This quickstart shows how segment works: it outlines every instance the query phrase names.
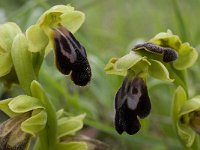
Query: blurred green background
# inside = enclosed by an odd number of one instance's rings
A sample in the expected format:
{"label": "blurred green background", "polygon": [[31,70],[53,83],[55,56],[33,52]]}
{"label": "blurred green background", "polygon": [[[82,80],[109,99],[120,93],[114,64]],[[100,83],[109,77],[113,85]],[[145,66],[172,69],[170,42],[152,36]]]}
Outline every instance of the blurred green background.
{"label": "blurred green background", "polygon": [[[141,149],[156,150],[181,150],[182,148],[173,129],[170,113],[171,101],[173,94],[174,87],[169,83],[164,83],[150,78],[148,82],[148,87],[151,98],[152,108],[152,112],[146,119],[142,120],[142,129],[135,135],[130,136],[125,133],[122,135],[118,135],[113,126],[114,110],[114,96],[121,83],[124,78],[105,74],[103,69],[110,57],[120,57],[130,51],[134,44],[140,41],[147,41],[158,33],[166,30],[171,29],[173,33],[179,35],[183,41],[187,41],[198,50],[200,39],[200,0],[125,0],[46,0],[0,0],[0,23],[11,21],[17,22],[21,28],[25,31],[30,25],[35,23],[39,16],[46,10],[52,6],[58,4],[70,4],[86,14],[86,19],[83,25],[75,35],[78,40],[85,46],[92,69],[92,79],[89,85],[85,88],[81,88],[74,85],[69,78],[62,75],[56,70],[54,63],[54,57],[52,52],[47,56],[41,70],[39,79],[48,93],[57,109],[64,107],[65,110],[74,114],[87,113],[87,117],[85,121],[85,126],[81,133],[100,140],[110,145],[111,149],[116,150],[137,150]],[[197,62],[189,72],[190,96],[200,93],[200,75],[199,58]],[[0,93],[2,98],[18,95],[21,91],[15,86],[8,90],[0,86]]]}

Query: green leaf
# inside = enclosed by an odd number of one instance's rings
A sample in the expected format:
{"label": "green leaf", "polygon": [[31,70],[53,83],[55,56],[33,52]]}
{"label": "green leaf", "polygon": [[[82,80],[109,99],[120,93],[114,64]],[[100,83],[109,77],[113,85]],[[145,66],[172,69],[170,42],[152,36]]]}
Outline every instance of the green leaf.
{"label": "green leaf", "polygon": [[46,125],[47,119],[47,115],[45,110],[37,110],[37,113],[33,115],[33,116],[26,120],[21,124],[21,128],[24,132],[32,134],[34,136],[40,131],[44,129]]}
{"label": "green leaf", "polygon": [[8,98],[10,99],[1,100],[0,103],[0,110],[1,110],[10,117],[13,117],[17,115],[18,114],[14,112],[9,108],[8,104],[14,99],[12,98]]}
{"label": "green leaf", "polygon": [[14,98],[13,99],[8,105],[11,110],[16,113],[24,113],[29,111],[32,110],[40,108],[45,108],[42,105],[41,101],[39,99],[29,96],[25,95],[21,95],[19,96],[18,96]]}
{"label": "green leaf", "polygon": [[12,67],[13,66],[11,57],[10,53],[0,53],[0,77],[4,76],[10,72]]}
{"label": "green leaf", "polygon": [[28,51],[28,42],[24,34],[20,33],[15,37],[12,47],[11,54],[13,62],[18,79],[20,83],[20,85],[24,90],[27,93],[25,94],[30,94],[30,83],[36,78],[35,75],[32,64],[31,53],[32,52]]}
{"label": "green leaf", "polygon": [[70,31],[73,33],[75,33],[80,27],[83,23],[85,19],[85,14],[79,11],[71,11],[73,12],[68,12],[63,14],[59,17],[61,17],[61,24],[65,27]]}
{"label": "green leaf", "polygon": [[57,144],[56,148],[58,149],[56,150],[88,150],[87,145],[86,143],[82,142],[70,142],[66,143],[61,143]]}
{"label": "green leaf", "polygon": [[198,57],[198,53],[197,50],[190,46],[189,43],[183,43],[180,48],[178,52],[178,59],[173,62],[173,66],[177,69],[179,70],[183,70],[188,68],[192,66],[196,61]]}
{"label": "green leaf", "polygon": [[83,126],[83,120],[85,116],[85,114],[80,115],[75,117],[64,117],[58,120],[58,135],[57,133],[58,138],[60,138],[64,136],[73,134],[77,131],[81,129]]}
{"label": "green leaf", "polygon": [[179,117],[178,118],[179,114],[179,113],[182,107],[186,102],[187,100],[187,96],[185,90],[184,91],[183,87],[180,86],[176,89],[172,103],[172,116],[174,124],[177,124]]}
{"label": "green leaf", "polygon": [[33,25],[29,27],[26,32],[26,36],[28,41],[28,50],[32,52],[38,52],[42,50],[44,50],[47,45],[49,40],[48,39],[47,35],[45,33],[39,25]]}
{"label": "green leaf", "polygon": [[4,24],[1,24],[0,27],[0,48],[4,50],[6,52],[10,52],[12,45],[13,41],[15,37],[18,33],[21,33],[21,31],[17,24],[16,24],[12,22],[8,22]]}
{"label": "green leaf", "polygon": [[160,62],[156,60],[151,59],[147,60],[152,64],[149,66],[149,74],[153,77],[157,79],[165,81],[169,81],[172,82],[173,80],[174,79],[170,79],[169,73],[166,67]]}

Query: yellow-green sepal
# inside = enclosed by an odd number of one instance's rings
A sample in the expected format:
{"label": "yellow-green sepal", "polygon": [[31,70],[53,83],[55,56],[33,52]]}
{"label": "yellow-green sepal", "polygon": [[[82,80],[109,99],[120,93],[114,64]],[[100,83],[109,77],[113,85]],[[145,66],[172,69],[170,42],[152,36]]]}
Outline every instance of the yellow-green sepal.
{"label": "yellow-green sepal", "polygon": [[49,41],[47,36],[42,28],[37,24],[35,25],[33,25],[29,27],[26,31],[26,35],[28,43],[28,50],[32,52],[39,52],[43,50],[45,50],[45,48],[47,45]]}
{"label": "yellow-green sepal", "polygon": [[47,120],[47,114],[45,110],[43,109],[37,109],[39,110],[35,110],[32,112],[32,116],[23,122],[22,121],[21,128],[24,132],[25,132],[30,134],[34,136],[39,132],[45,128]]}

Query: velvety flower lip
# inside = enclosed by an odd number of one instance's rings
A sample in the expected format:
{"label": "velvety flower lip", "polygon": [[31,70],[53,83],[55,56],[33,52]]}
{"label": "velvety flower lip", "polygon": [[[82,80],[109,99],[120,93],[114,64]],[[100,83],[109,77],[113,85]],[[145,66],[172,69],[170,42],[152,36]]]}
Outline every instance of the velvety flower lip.
{"label": "velvety flower lip", "polygon": [[91,69],[89,63],[87,59],[87,56],[85,48],[78,42],[71,32],[64,27],[62,26],[61,26],[56,29],[54,29],[53,36],[54,41],[55,57],[56,65],[59,71],[64,74],[67,75],[71,72],[71,76],[72,82],[73,80],[75,84],[80,86],[84,86],[90,81],[91,77]]}
{"label": "velvety flower lip", "polygon": [[136,77],[131,80],[127,77],[126,77],[123,82],[122,86],[121,86],[116,94],[115,101],[115,107],[116,111],[115,120],[115,127],[118,133],[121,134],[125,131],[129,134],[131,135],[137,133],[139,130],[141,125],[138,119],[138,115],[141,118],[145,118],[149,114],[151,109],[150,98],[149,99],[147,88],[143,79],[139,77]]}
{"label": "velvety flower lip", "polygon": [[163,55],[163,62],[167,62],[165,63],[170,62],[176,60],[178,57],[178,53],[173,49],[169,47],[163,47],[156,45],[157,44],[147,42],[147,43],[140,44],[136,45],[133,49],[134,51],[141,50],[142,50],[142,49],[152,53],[160,54]]}

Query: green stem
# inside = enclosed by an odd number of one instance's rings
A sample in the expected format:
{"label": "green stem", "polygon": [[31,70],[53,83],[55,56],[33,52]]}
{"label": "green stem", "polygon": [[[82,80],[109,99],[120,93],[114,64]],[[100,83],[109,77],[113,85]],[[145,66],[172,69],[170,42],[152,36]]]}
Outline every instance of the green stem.
{"label": "green stem", "polygon": [[39,135],[39,142],[38,140],[34,149],[37,150],[54,150],[56,149],[56,145],[58,141],[57,140],[57,126],[56,111],[54,107],[51,102],[46,95],[44,90],[43,89],[37,81],[33,81],[33,82],[31,85],[31,90],[34,97],[39,98],[42,102],[44,106],[47,113],[48,118],[47,121],[45,129],[40,132]]}

